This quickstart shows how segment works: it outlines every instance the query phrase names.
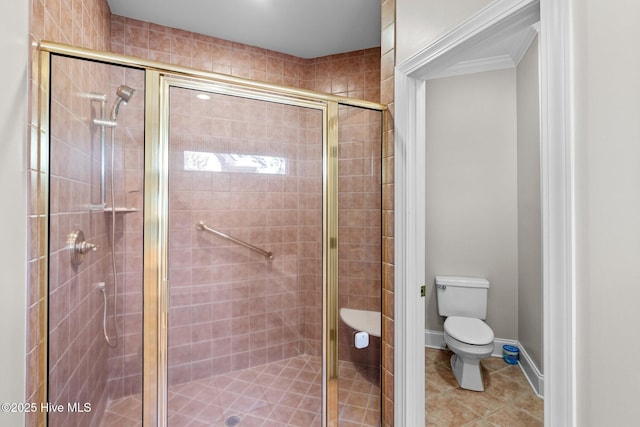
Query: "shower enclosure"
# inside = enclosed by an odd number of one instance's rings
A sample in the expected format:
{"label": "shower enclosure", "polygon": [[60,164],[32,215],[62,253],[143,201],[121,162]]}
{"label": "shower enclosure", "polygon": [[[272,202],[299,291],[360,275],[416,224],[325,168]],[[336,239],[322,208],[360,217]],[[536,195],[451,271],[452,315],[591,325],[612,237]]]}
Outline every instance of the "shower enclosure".
{"label": "shower enclosure", "polygon": [[160,64],[44,42],[41,48],[41,155],[48,156],[48,186],[43,191],[49,202],[48,319],[43,339],[47,344],[47,401],[64,407],[63,411],[48,411],[45,418],[50,426],[194,425],[283,426],[379,426],[381,417],[380,384],[381,346],[379,333],[372,332],[364,349],[354,346],[354,326],[341,320],[340,308],[371,314],[377,322],[362,331],[380,331],[381,291],[381,155],[384,106]]}

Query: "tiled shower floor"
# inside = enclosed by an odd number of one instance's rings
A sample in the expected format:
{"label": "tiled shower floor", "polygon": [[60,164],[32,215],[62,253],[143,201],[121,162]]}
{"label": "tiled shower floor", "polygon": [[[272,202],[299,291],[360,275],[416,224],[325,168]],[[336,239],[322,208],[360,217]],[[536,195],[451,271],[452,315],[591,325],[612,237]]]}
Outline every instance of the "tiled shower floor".
{"label": "tiled shower floor", "polygon": [[[303,355],[273,363],[170,387],[169,394],[168,426],[176,427],[226,426],[248,427],[284,426],[305,427],[320,426],[321,367],[320,359]],[[339,414],[341,427],[379,426],[380,390],[368,377],[372,376],[377,380],[377,374],[363,371],[349,362],[339,361]],[[140,396],[131,396],[109,402],[100,427],[127,427],[141,426],[142,401]]]}

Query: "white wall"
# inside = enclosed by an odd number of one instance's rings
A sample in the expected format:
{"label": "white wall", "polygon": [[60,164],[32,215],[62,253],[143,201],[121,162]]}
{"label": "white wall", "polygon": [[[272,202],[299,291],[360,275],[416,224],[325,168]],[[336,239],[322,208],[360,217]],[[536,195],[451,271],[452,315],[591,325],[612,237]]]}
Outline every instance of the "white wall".
{"label": "white wall", "polygon": [[574,91],[575,119],[577,254],[576,266],[577,322],[577,392],[578,426],[635,425],[640,424],[640,409],[638,389],[640,382],[640,371],[629,355],[640,355],[640,308],[640,77],[640,51],[637,44],[640,39],[640,2],[624,0],[566,0],[571,2],[575,15],[573,20],[576,49],[574,72],[577,84]]}
{"label": "white wall", "polygon": [[430,44],[444,34],[492,2],[494,0],[396,0],[396,63],[399,64],[424,47]]}
{"label": "white wall", "polygon": [[542,249],[540,171],[540,138],[538,41],[536,37],[516,68],[517,78],[517,115],[518,153],[517,158],[518,180],[518,340],[539,370],[543,372],[543,312]]}
{"label": "white wall", "polygon": [[[0,344],[0,402],[24,402],[25,397],[26,323],[26,226],[27,215],[26,204],[26,150],[27,108],[28,16],[29,2],[18,0],[8,0],[3,3],[3,12],[0,16],[0,53],[5,63],[0,69],[0,79],[3,83],[3,95],[0,99],[0,198],[2,205],[0,228],[1,243],[0,252]],[[24,425],[24,416],[20,413],[7,413],[0,410],[0,425]]]}
{"label": "white wall", "polygon": [[516,100],[515,68],[427,81],[426,91],[426,243],[425,278],[428,288],[426,306],[426,329],[442,331],[442,321],[437,312],[435,289],[433,285],[434,275],[455,275],[484,277],[490,281],[487,323],[492,327],[497,337],[507,339],[517,339],[518,331],[517,215]]}

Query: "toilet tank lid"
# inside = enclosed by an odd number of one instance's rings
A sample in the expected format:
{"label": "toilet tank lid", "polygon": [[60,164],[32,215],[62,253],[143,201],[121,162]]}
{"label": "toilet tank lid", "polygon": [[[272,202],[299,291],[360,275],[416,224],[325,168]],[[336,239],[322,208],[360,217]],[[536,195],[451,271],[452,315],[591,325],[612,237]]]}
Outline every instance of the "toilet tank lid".
{"label": "toilet tank lid", "polygon": [[435,285],[448,286],[471,287],[480,288],[489,288],[489,280],[482,278],[471,277],[457,276],[446,276],[439,275],[435,276]]}

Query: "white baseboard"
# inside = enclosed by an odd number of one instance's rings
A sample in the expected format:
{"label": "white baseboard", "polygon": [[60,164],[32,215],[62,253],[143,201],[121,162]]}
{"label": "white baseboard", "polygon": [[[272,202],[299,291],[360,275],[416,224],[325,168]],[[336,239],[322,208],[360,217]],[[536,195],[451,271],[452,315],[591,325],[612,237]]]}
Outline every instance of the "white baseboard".
{"label": "white baseboard", "polygon": [[538,397],[543,398],[544,392],[544,377],[530,357],[526,351],[525,347],[519,344],[518,346],[520,350],[520,366],[524,373],[532,388]]}
{"label": "white baseboard", "polygon": [[[519,364],[520,367],[536,395],[542,398],[544,389],[544,378],[535,364],[527,353],[525,349],[518,341],[505,339],[496,338],[494,341],[494,348],[493,357],[502,357],[502,345],[513,345],[518,347],[520,351]],[[425,330],[425,347],[439,349],[445,349],[444,337],[444,333],[441,331]]]}

